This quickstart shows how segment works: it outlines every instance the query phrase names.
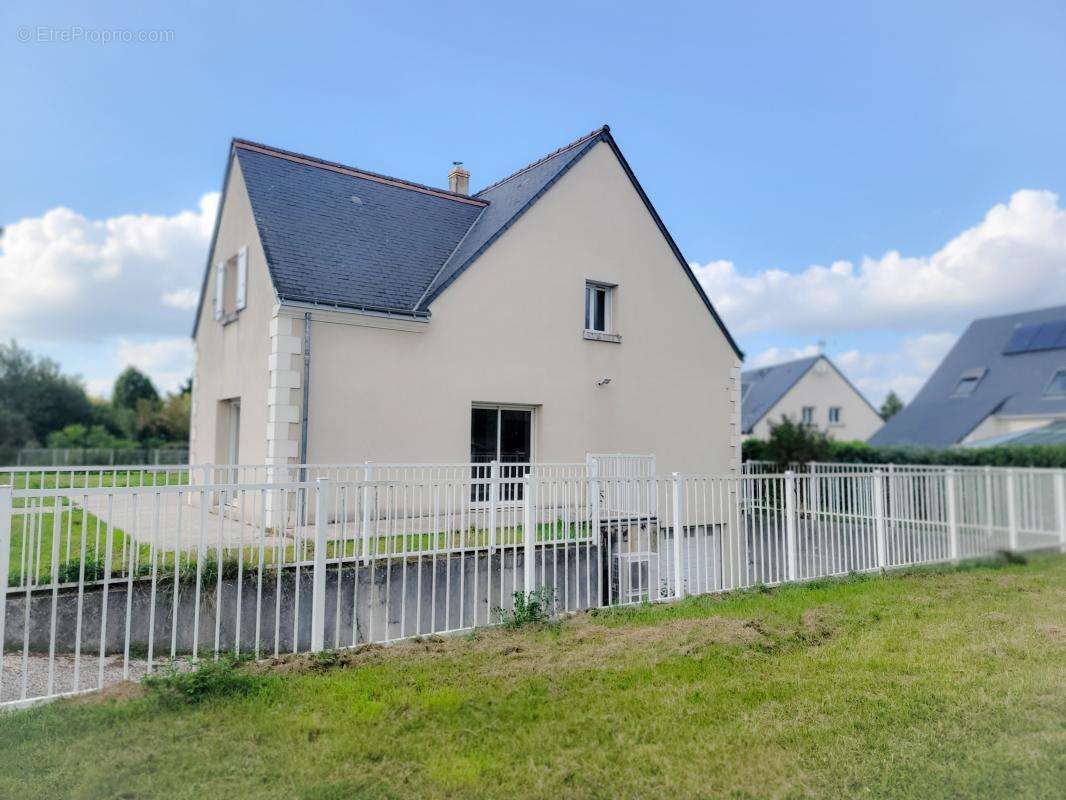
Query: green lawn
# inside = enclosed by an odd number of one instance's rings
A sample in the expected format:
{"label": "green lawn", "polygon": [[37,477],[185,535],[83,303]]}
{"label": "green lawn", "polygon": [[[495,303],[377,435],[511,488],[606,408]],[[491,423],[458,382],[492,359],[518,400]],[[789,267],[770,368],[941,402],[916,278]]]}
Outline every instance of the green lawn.
{"label": "green lawn", "polygon": [[[59,517],[59,582],[78,581],[82,559],[86,564],[85,574],[87,581],[103,577],[108,537],[108,525],[98,517],[80,508],[62,511]],[[36,583],[50,583],[52,572],[52,552],[56,529],[54,512],[37,508],[33,513],[13,515],[8,576],[9,585],[17,586],[22,584],[25,571],[33,574]],[[112,574],[118,574],[127,555],[125,533],[120,529],[111,525]],[[54,508],[54,499],[49,497],[53,502],[45,503],[45,508]],[[69,507],[69,502],[64,497],[60,507]]]}
{"label": "green lawn", "polygon": [[178,470],[153,472],[153,467],[136,468],[110,471],[105,467],[98,471],[84,467],[70,471],[48,472],[34,471],[33,467],[15,468],[19,471],[0,477],[0,484],[9,485],[15,490],[38,489],[49,489],[153,486],[158,485],[184,485],[189,483],[189,474],[187,470]]}
{"label": "green lawn", "polygon": [[550,629],[495,631],[342,655],[340,666],[293,662],[260,678],[251,693],[174,708],[153,696],[90,703],[65,702],[0,716],[0,796],[21,798],[170,797],[339,798],[362,797],[906,797],[1062,797],[1066,781],[1066,557],[1041,556],[1024,565],[999,565],[830,582],[578,616]]}

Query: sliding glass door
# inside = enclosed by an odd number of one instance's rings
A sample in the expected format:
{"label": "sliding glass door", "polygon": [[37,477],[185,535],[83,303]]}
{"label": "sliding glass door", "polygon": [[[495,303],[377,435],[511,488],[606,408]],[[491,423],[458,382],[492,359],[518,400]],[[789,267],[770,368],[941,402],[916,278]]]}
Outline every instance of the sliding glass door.
{"label": "sliding glass door", "polygon": [[500,500],[521,500],[521,479],[528,471],[528,464],[532,461],[533,409],[507,406],[479,406],[471,408],[471,462],[475,464],[473,477],[480,482],[474,485],[473,500],[488,501],[488,485],[479,481],[489,479],[489,461],[499,461],[501,483]]}

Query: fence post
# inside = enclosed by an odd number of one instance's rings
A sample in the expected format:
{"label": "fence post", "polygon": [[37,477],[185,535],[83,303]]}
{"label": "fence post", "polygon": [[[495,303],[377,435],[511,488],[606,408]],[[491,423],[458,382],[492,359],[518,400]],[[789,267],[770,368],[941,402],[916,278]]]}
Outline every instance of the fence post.
{"label": "fence post", "polygon": [[1007,488],[1008,534],[1008,549],[1015,552],[1018,548],[1018,533],[1015,488],[1015,469],[1009,468],[1006,474]]}
{"label": "fence post", "polygon": [[587,470],[588,490],[590,502],[590,513],[592,529],[592,535],[598,537],[600,529],[601,509],[600,483],[599,476],[599,461],[593,458],[589,458],[587,462]]}
{"label": "fence post", "polygon": [[324,650],[325,620],[326,558],[328,525],[327,517],[330,482],[328,478],[319,478],[316,483],[317,487],[315,526],[315,542],[313,568],[312,593],[311,652],[317,652]]}
{"label": "fence post", "polygon": [[796,481],[794,471],[789,470],[785,472],[786,531],[787,571],[786,580],[791,581],[798,580],[797,535]]}
{"label": "fence post", "polygon": [[896,506],[894,499],[895,471],[895,465],[891,463],[888,465],[887,480],[887,489],[885,497],[886,503],[884,506],[884,511],[888,516],[895,516]]}
{"label": "fence post", "polygon": [[536,517],[534,505],[536,500],[534,493],[535,483],[529,474],[522,478],[524,505],[523,531],[524,549],[524,590],[527,596],[533,589],[535,580],[536,530]]}
{"label": "fence post", "polygon": [[809,493],[808,503],[813,522],[812,525],[817,525],[817,519],[820,509],[819,495],[817,477],[817,468],[814,462],[808,463],[808,470],[810,474],[809,483],[810,488]]}
{"label": "fence post", "polygon": [[879,468],[873,471],[873,497],[875,532],[876,555],[878,569],[884,571],[887,565],[886,552],[886,530],[884,489],[885,485],[885,475]]}
{"label": "fence post", "polygon": [[[205,463],[203,466],[203,484],[209,486],[214,483],[213,477],[213,466],[209,463]],[[213,507],[215,502],[213,491],[209,491],[206,496],[207,497],[202,496],[201,499],[202,504],[206,500],[207,504]]]}
{"label": "fence post", "polygon": [[495,459],[490,462],[489,483],[489,494],[488,498],[489,504],[489,552],[494,554],[496,547],[497,521],[497,508],[500,496],[500,479],[499,462]]}
{"label": "fence post", "polygon": [[985,511],[987,518],[987,538],[989,543],[993,540],[995,532],[995,518],[993,498],[993,483],[992,468],[989,466],[984,466],[985,503]]}
{"label": "fence post", "polygon": [[959,562],[959,529],[957,515],[955,469],[948,469],[945,474],[946,488],[947,517],[949,533],[949,555],[951,562],[955,563]]}
{"label": "fence post", "polygon": [[684,538],[684,527],[682,517],[681,492],[681,474],[675,471],[672,475],[672,503],[673,547],[674,596],[681,599],[684,594],[684,584],[682,574],[682,559],[681,550]]}
{"label": "fence post", "polygon": [[1062,470],[1057,470],[1054,476],[1055,490],[1056,520],[1057,520],[1060,544],[1060,551],[1066,553],[1066,473]]}
{"label": "fence post", "polygon": [[[0,649],[2,649],[5,635],[6,597],[8,586],[9,565],[11,540],[12,500],[13,486],[0,486]],[[29,591],[26,595],[26,602],[29,602]],[[57,506],[60,499],[56,499]]]}
{"label": "fence post", "polygon": [[362,490],[362,562],[365,566],[369,560],[370,518],[370,488],[369,484],[372,478],[372,469],[371,462],[368,461],[364,463],[364,470],[363,474],[364,484]]}

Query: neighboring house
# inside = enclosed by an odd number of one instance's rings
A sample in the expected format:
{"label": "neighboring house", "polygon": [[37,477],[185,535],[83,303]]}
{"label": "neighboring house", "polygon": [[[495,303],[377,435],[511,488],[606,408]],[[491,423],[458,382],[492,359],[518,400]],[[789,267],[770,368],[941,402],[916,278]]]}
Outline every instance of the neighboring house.
{"label": "neighboring house", "polygon": [[191,441],[193,462],[259,464],[383,462],[581,461],[588,451],[657,453],[659,470],[723,473],[739,466],[740,352],[628,165],[606,125],[472,196],[467,194],[470,174],[457,163],[449,174],[450,190],[437,189],[241,140],[233,140],[193,334],[196,354]]}
{"label": "neighboring house", "polygon": [[1066,419],[1066,305],[1045,309],[981,319],[972,322],[912,402],[890,420],[871,440],[871,445],[911,445],[939,447],[961,444],[974,445],[1063,441],[1062,421]]}
{"label": "neighboring house", "polygon": [[838,440],[867,440],[883,423],[878,412],[831,361],[823,354],[748,371],[742,372],[742,431],[744,435],[764,440],[769,438],[771,423],[777,424],[785,417],[821,430]]}

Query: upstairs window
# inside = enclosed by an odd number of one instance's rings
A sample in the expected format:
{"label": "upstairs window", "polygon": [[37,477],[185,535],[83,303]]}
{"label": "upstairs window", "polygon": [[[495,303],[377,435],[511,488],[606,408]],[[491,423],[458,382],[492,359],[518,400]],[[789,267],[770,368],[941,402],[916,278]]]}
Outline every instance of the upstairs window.
{"label": "upstairs window", "polygon": [[1044,392],[1044,396],[1055,397],[1062,397],[1066,396],[1066,369],[1060,369],[1056,371]]}
{"label": "upstairs window", "polygon": [[234,256],[216,265],[215,319],[225,324],[237,318],[238,313],[247,306],[247,247],[242,247]]}
{"label": "upstairs window", "polygon": [[585,289],[585,330],[589,332],[607,334],[611,333],[612,319],[612,304],[614,287],[606,284],[587,282]]}
{"label": "upstairs window", "polygon": [[965,372],[961,375],[953,393],[953,397],[963,397],[972,395],[985,374],[986,370],[982,368]]}
{"label": "upstairs window", "polygon": [[829,424],[841,424],[841,407],[830,407],[828,410],[828,420]]}
{"label": "upstairs window", "polygon": [[814,425],[815,407],[811,406],[804,406],[802,409],[802,424],[807,425]]}

